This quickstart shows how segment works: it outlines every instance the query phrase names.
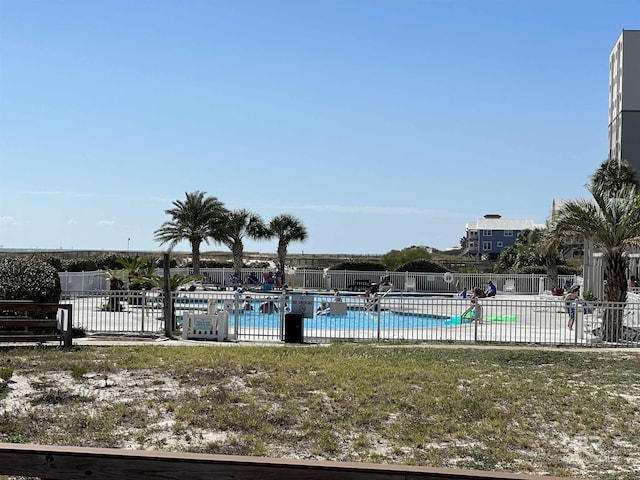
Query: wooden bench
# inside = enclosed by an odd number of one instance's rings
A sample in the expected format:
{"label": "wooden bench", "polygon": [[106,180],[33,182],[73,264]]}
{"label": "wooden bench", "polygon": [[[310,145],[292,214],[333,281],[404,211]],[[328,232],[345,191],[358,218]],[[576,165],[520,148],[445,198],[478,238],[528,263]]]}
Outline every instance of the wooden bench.
{"label": "wooden bench", "polygon": [[451,469],[395,464],[378,464],[354,462],[338,462],[301,459],[284,459],[250,456],[221,455],[181,452],[138,450],[0,443],[0,475],[10,475],[62,480],[97,478],[104,480],[117,480],[143,478],[147,480],[178,480],[186,478],[193,480],[219,480],[223,479],[250,480],[276,479],[285,480],[405,480],[561,480],[560,477],[540,476],[523,473]]}
{"label": "wooden bench", "polygon": [[[70,347],[72,343],[72,306],[68,304],[48,303],[38,303],[27,300],[0,300],[0,342],[35,342],[58,341],[66,347]],[[66,309],[66,317],[59,329],[57,315],[59,309]]]}
{"label": "wooden bench", "polygon": [[348,288],[352,291],[365,291],[371,287],[372,283],[372,281],[368,279],[355,279],[353,284],[349,285]]}

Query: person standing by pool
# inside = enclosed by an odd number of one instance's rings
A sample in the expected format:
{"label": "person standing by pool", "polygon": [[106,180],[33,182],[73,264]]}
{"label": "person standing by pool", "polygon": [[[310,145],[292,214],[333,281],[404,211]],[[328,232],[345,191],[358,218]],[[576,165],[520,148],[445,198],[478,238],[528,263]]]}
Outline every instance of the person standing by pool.
{"label": "person standing by pool", "polygon": [[273,300],[272,301],[271,297],[267,297],[266,301],[262,302],[259,307],[259,312],[262,313],[268,314],[277,313],[279,310],[277,306]]}
{"label": "person standing by pool", "polygon": [[338,289],[336,287],[334,290],[334,302],[342,302],[342,298],[340,293]]}
{"label": "person standing by pool", "polygon": [[246,297],[243,303],[242,308],[243,311],[249,311],[253,310],[253,306],[251,305],[249,297]]}
{"label": "person standing by pool", "polygon": [[571,330],[573,330],[573,326],[575,322],[576,310],[577,299],[579,298],[579,294],[580,286],[575,285],[569,289],[569,293],[564,297],[565,304],[569,315],[569,319],[567,327]]}

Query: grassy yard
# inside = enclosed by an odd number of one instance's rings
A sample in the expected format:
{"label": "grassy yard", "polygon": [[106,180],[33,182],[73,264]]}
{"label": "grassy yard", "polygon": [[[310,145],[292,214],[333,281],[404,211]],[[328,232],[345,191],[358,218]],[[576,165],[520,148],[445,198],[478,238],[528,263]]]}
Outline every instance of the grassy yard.
{"label": "grassy yard", "polygon": [[316,347],[282,346],[169,347],[151,346],[76,347],[69,352],[50,348],[0,348],[0,441],[182,451],[419,465],[506,471],[606,479],[635,478],[640,465],[640,352],[445,348],[422,348],[414,346],[336,344]]}

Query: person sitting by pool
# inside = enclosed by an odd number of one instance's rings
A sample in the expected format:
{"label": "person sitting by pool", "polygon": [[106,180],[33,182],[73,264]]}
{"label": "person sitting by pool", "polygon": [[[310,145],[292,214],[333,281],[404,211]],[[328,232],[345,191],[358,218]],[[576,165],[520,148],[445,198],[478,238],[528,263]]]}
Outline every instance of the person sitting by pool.
{"label": "person sitting by pool", "polygon": [[252,285],[259,284],[260,282],[255,272],[251,272],[247,279],[247,283]]}
{"label": "person sitting by pool", "polygon": [[274,301],[269,298],[268,296],[266,301],[261,303],[259,307],[259,312],[269,314],[278,312],[279,310],[277,306]]}
{"label": "person sitting by pool", "polygon": [[263,283],[273,285],[275,282],[275,280],[273,272],[265,272],[263,275]]}
{"label": "person sitting by pool", "polygon": [[234,288],[240,285],[241,283],[239,279],[235,274],[236,273],[232,273],[227,276],[227,277],[225,281],[225,287],[230,287]]}
{"label": "person sitting by pool", "polygon": [[476,287],[473,289],[473,293],[471,298],[485,298],[485,291],[478,287]]}
{"label": "person sitting by pool", "polygon": [[463,288],[458,294],[459,297],[463,298],[467,298],[467,289],[468,288],[464,287]]}
{"label": "person sitting by pool", "polygon": [[322,302],[320,306],[318,307],[316,311],[316,315],[325,315],[329,313],[330,312],[328,304],[326,302]]}
{"label": "person sitting by pool", "polygon": [[392,289],[392,285],[391,280],[389,275],[384,275],[386,276],[382,276],[380,280],[380,284],[379,288],[381,292],[387,291]]}
{"label": "person sitting by pool", "polygon": [[249,311],[253,310],[253,307],[250,302],[249,297],[245,298],[245,299],[241,309],[244,311]]}
{"label": "person sitting by pool", "polygon": [[497,292],[496,286],[493,284],[491,280],[487,282],[489,283],[488,284],[487,288],[485,291],[485,296],[488,297],[495,297]]}

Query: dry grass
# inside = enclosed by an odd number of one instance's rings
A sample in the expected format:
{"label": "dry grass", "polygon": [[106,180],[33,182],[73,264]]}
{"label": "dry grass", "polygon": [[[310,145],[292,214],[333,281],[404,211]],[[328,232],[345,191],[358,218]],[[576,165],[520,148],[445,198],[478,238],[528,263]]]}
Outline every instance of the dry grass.
{"label": "dry grass", "polygon": [[127,448],[177,450],[216,453],[409,464],[601,478],[632,478],[640,468],[640,353],[587,351],[436,349],[414,347],[340,344],[325,347],[265,346],[234,346],[223,348],[142,346],[78,347],[66,352],[51,348],[5,348],[0,351],[0,369],[9,380],[0,380],[0,441]]}

